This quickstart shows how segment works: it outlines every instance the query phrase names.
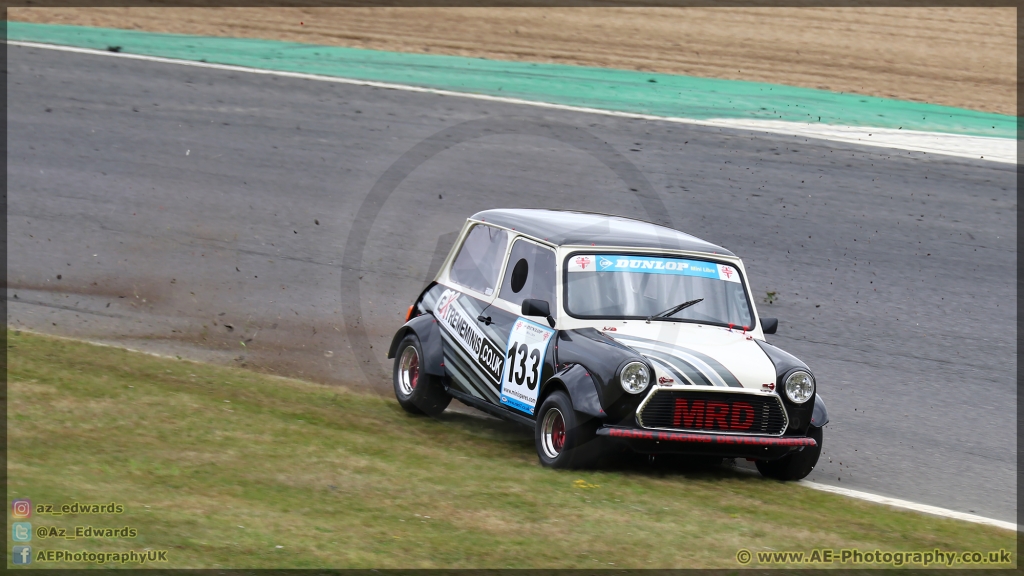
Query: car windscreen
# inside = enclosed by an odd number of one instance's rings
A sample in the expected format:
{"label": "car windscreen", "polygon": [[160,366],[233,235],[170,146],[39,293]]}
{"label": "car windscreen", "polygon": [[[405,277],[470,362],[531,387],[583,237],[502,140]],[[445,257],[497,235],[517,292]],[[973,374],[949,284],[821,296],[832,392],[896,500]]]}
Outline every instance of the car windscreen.
{"label": "car windscreen", "polygon": [[703,299],[661,319],[672,321],[683,321],[749,327],[753,325],[751,310],[740,273],[731,265],[702,260],[625,254],[577,254],[569,255],[565,263],[565,308],[569,315],[580,318],[625,319],[648,318],[685,303]]}

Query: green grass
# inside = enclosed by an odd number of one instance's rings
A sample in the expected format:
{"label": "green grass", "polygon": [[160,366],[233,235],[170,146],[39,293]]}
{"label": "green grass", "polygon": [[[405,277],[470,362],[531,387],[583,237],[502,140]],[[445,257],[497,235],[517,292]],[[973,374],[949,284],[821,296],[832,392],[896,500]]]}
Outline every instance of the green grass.
{"label": "green grass", "polygon": [[273,568],[564,567],[590,568],[737,567],[736,550],[807,550],[821,548],[876,550],[1012,550],[1016,559],[1015,535],[1007,531],[891,509],[726,470],[690,474],[649,468],[577,472],[552,471],[539,467],[529,433],[502,423],[450,413],[437,420],[406,415],[392,398],[262,375],[242,370],[167,359],[117,349],[8,331],[8,499],[31,497],[34,504],[119,502],[126,508],[121,516],[32,516],[33,526],[132,526],[139,534],[132,540],[32,540],[33,550],[169,550],[169,567]]}

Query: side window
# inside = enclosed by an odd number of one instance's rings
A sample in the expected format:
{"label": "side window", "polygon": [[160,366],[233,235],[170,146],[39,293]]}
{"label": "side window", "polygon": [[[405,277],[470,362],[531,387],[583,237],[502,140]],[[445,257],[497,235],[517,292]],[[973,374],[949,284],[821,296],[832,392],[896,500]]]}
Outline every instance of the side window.
{"label": "side window", "polygon": [[473,225],[449,271],[450,280],[462,286],[472,289],[489,296],[493,294],[497,282],[500,269],[503,262],[508,240],[508,232],[486,225]]}
{"label": "side window", "polygon": [[538,299],[547,301],[550,305],[553,315],[556,311],[556,258],[553,250],[519,238],[513,245],[499,294],[501,299],[518,306],[526,299]]}

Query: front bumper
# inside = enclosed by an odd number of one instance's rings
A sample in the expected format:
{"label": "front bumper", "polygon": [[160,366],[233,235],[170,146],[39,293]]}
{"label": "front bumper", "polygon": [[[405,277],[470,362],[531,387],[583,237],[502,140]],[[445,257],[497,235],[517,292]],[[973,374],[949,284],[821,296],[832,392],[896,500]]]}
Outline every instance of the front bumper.
{"label": "front bumper", "polygon": [[671,453],[711,455],[735,458],[740,457],[767,460],[773,460],[782,457],[789,453],[818,445],[813,438],[802,436],[786,436],[737,435],[679,432],[650,430],[620,426],[605,426],[597,429],[597,434],[625,444],[632,450],[642,453]]}

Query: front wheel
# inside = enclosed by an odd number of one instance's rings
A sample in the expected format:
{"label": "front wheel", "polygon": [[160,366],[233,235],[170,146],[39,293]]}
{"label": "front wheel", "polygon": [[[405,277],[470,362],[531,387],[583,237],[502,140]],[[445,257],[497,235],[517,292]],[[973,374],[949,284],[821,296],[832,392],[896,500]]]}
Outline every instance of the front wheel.
{"label": "front wheel", "polygon": [[436,416],[445,410],[452,399],[444,389],[439,378],[426,373],[423,366],[423,355],[419,340],[414,334],[408,334],[399,344],[395,358],[393,374],[393,381],[396,398],[403,409],[410,413]]}
{"label": "front wheel", "polygon": [[569,396],[560,390],[554,392],[545,399],[537,415],[537,422],[535,430],[535,443],[540,462],[544,467],[559,468],[575,468],[592,465],[600,454],[599,442],[596,436],[597,420],[576,412],[573,408]]}
{"label": "front wheel", "polygon": [[791,453],[777,460],[769,461],[757,460],[755,464],[759,472],[765,477],[784,481],[790,481],[803,479],[812,471],[818,460],[822,449],[823,439],[823,428],[811,426],[808,431],[808,436],[814,439],[818,445],[814,447],[806,447],[801,451]]}

